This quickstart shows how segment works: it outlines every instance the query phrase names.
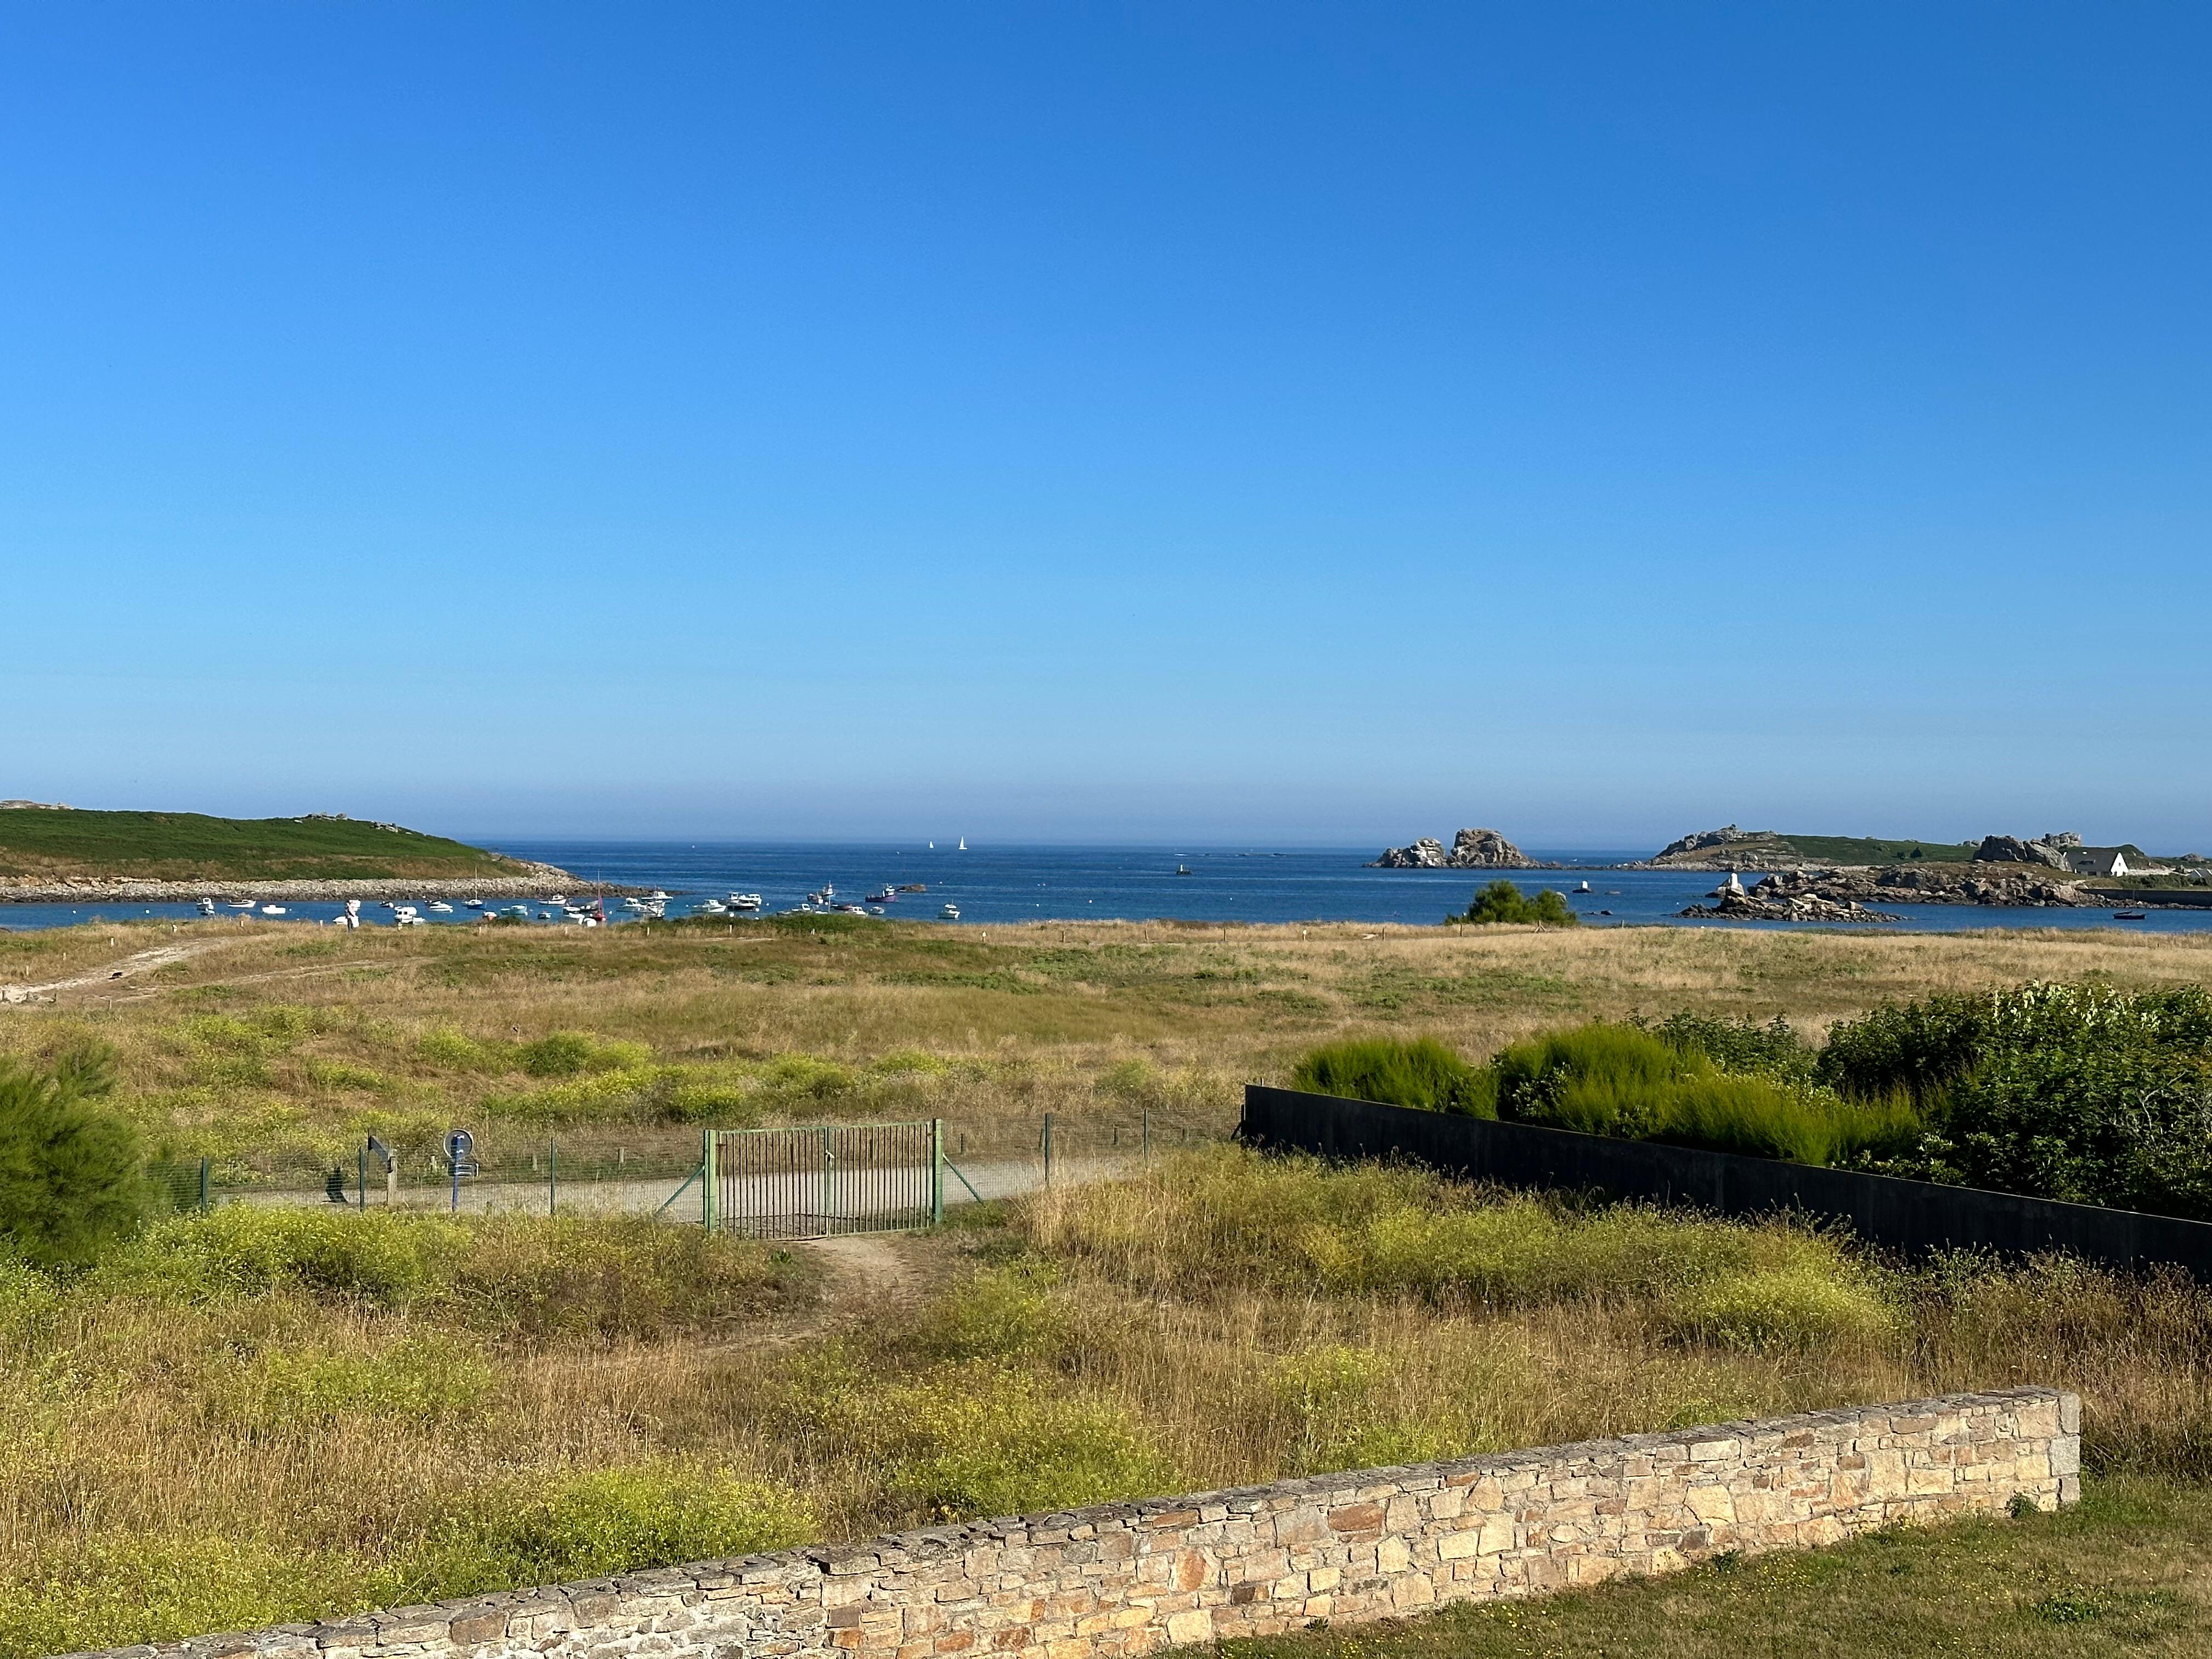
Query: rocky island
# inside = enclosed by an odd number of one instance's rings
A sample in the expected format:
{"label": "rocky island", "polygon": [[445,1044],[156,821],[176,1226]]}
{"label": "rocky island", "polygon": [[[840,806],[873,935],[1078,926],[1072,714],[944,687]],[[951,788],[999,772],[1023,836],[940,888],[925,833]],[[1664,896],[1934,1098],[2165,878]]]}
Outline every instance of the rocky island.
{"label": "rocky island", "polygon": [[1561,867],[1532,860],[1496,829],[1470,828],[1457,830],[1449,853],[1436,838],[1423,837],[1405,847],[1389,848],[1365,867],[1395,869],[1526,869]]}

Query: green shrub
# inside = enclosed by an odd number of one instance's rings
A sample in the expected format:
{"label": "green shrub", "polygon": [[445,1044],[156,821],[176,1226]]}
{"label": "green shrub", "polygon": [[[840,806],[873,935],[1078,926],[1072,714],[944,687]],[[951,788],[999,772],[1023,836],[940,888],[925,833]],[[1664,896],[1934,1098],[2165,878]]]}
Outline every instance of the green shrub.
{"label": "green shrub", "polygon": [[1665,1322],[1679,1334],[1744,1350],[1806,1350],[1840,1339],[1876,1343],[1894,1334],[1903,1325],[1898,1312],[1868,1285],[1837,1278],[1825,1262],[1809,1259],[1772,1268],[1712,1279],[1682,1291],[1665,1309]]}
{"label": "green shrub", "polygon": [[586,1073],[645,1066],[652,1060],[651,1048],[640,1042],[602,1040],[586,1032],[559,1031],[520,1046],[515,1054],[522,1070],[537,1077],[574,1077]]}
{"label": "green shrub", "polygon": [[130,1122],[104,1103],[117,1082],[112,1053],[94,1046],[68,1050],[44,1069],[17,1060],[0,1058],[0,1248],[41,1267],[77,1267],[88,1264],[136,1230],[156,1205],[156,1193],[147,1177],[137,1138]]}
{"label": "green shrub", "polygon": [[1503,1050],[1494,1061],[1501,1115],[1587,1133],[1662,1141],[1822,1165],[1861,1162],[1903,1152],[1917,1143],[1923,1126],[1904,1096],[1849,1101],[1827,1088],[1768,1073],[1722,1071],[1700,1048],[1682,1047],[1639,1026],[1595,1024],[1528,1040]]}
{"label": "green shrub", "polygon": [[1680,1051],[1700,1054],[1726,1072],[1770,1075],[1800,1085],[1817,1081],[1819,1052],[1804,1042],[1785,1019],[1778,1016],[1764,1026],[1748,1019],[1729,1020],[1688,1012],[1679,1012],[1655,1024],[1633,1021]]}
{"label": "green shrub", "polygon": [[1346,1040],[1311,1050],[1298,1060],[1291,1074],[1291,1087],[1334,1096],[1484,1117],[1498,1115],[1493,1084],[1488,1073],[1471,1066],[1453,1050],[1433,1038],[1377,1038]]}
{"label": "green shrub", "polygon": [[497,1379],[487,1358],[466,1340],[434,1332],[415,1334],[390,1346],[345,1351],[318,1344],[273,1343],[251,1353],[234,1353],[213,1394],[218,1407],[227,1417],[265,1435],[300,1427],[317,1431],[342,1417],[359,1416],[392,1425],[431,1426],[470,1418],[492,1396]]}
{"label": "green shrub", "polygon": [[1871,1164],[1895,1174],[2188,1217],[2212,1219],[2212,998],[2200,987],[2131,994],[2098,985],[2032,982],[1988,994],[1935,996],[1915,1003],[1887,1005],[1835,1029],[1820,1058],[1820,1074],[1853,1098],[1911,1097],[1926,1121],[1926,1133],[1910,1146],[1888,1150]]}
{"label": "green shrub", "polygon": [[1513,924],[1559,927],[1578,927],[1579,920],[1558,890],[1544,889],[1531,900],[1515,883],[1500,878],[1479,891],[1467,911],[1446,916],[1447,923],[1479,925]]}
{"label": "green shrub", "polygon": [[473,1513],[455,1518],[424,1563],[434,1595],[447,1597],[520,1586],[590,1579],[660,1566],[743,1555],[791,1547],[816,1536],[819,1524],[799,1496],[786,1487],[665,1460],[648,1464],[564,1475],[538,1491],[509,1488]]}

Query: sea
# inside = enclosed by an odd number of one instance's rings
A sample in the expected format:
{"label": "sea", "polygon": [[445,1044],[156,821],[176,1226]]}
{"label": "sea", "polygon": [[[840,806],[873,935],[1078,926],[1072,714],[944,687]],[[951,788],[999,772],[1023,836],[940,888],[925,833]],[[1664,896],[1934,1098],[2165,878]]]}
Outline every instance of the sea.
{"label": "sea", "polygon": [[[957,905],[963,929],[1043,920],[1439,925],[1497,872],[1370,869],[1374,848],[1297,849],[1196,845],[1103,848],[927,844],[543,840],[489,836],[476,842],[509,854],[556,865],[581,878],[666,890],[672,918],[738,891],[760,893],[768,914],[792,908],[829,885],[839,904],[899,884],[919,884],[883,907],[891,918],[936,921],[946,902]],[[1681,919],[1681,909],[1704,900],[1725,877],[1712,872],[1612,868],[1647,854],[1623,849],[1531,849],[1528,855],[1567,867],[1502,872],[1528,892],[1557,888],[1586,924],[1796,928],[1831,925]],[[1939,932],[2024,927],[2168,933],[2212,930],[2212,909],[2150,910],[2143,921],[2118,921],[2111,910],[1927,905],[1897,907],[1893,931]],[[192,904],[0,905],[0,930],[64,927],[100,920],[198,919]],[[283,922],[325,923],[342,912],[340,904],[287,901]],[[433,925],[469,925],[477,914],[458,906],[449,914],[427,915],[427,900],[415,901]],[[383,902],[362,907],[366,925],[390,925],[395,914]],[[543,903],[531,907],[533,917],[559,921]]]}

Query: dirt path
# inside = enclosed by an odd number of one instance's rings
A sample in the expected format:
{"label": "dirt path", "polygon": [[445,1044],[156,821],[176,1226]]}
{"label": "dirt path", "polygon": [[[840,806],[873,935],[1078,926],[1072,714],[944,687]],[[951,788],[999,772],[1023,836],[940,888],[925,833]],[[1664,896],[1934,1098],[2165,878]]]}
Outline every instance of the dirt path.
{"label": "dirt path", "polygon": [[161,945],[137,952],[123,959],[69,978],[28,986],[0,986],[0,1005],[27,1003],[41,999],[51,1000],[62,992],[114,984],[244,941],[230,938]]}

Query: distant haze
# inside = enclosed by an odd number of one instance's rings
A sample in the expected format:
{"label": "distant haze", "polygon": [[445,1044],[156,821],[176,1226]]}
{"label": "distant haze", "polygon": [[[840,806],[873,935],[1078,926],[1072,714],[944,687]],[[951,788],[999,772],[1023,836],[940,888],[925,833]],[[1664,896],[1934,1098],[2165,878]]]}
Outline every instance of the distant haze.
{"label": "distant haze", "polygon": [[1529,848],[1648,848],[1715,825],[1944,840],[2075,829],[2092,842],[2212,852],[2212,311],[2202,301],[2212,234],[2212,12],[2191,8],[1046,6],[207,5],[21,9],[0,66],[0,300],[10,320],[0,387],[0,795],[243,816],[336,810],[458,835],[1371,846],[1488,825]]}

